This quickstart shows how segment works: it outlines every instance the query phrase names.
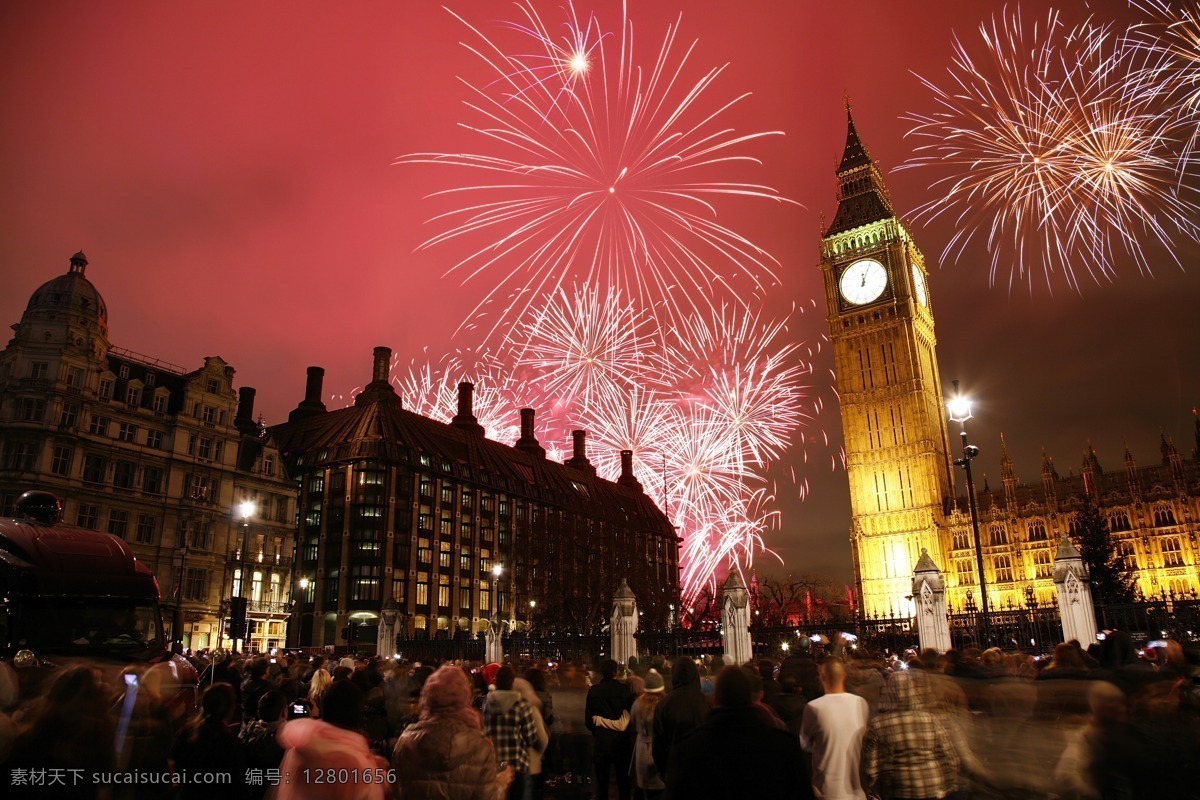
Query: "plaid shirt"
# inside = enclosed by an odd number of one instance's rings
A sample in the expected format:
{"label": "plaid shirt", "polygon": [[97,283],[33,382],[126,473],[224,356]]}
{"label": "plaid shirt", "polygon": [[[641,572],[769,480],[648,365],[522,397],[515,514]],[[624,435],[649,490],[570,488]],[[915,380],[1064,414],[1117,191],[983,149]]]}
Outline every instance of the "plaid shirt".
{"label": "plaid shirt", "polygon": [[496,690],[489,694],[484,707],[484,718],[486,731],[494,746],[498,763],[511,765],[517,774],[529,773],[529,748],[537,746],[537,728],[532,707],[514,690]]}
{"label": "plaid shirt", "polygon": [[920,699],[917,686],[925,676],[898,673],[890,676],[881,699],[881,709],[892,708],[871,720],[863,743],[862,766],[865,790],[871,795],[909,800],[944,797],[954,789],[958,773],[959,760],[949,734],[935,714],[917,707],[924,704]]}

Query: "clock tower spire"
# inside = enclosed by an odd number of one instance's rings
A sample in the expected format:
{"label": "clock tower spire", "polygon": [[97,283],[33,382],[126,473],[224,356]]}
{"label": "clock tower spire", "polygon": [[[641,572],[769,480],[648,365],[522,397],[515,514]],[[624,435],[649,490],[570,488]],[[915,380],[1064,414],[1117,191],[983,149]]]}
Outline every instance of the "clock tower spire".
{"label": "clock tower spire", "polygon": [[953,495],[947,429],[935,351],[934,321],[923,256],[894,209],[881,172],[863,144],[847,105],[848,128],[845,148],[838,169],[837,213],[823,235],[820,254],[845,441],[846,465],[851,497],[851,545],[863,610],[869,614],[909,614],[912,572],[923,548],[944,572],[949,542],[942,541],[945,502]]}

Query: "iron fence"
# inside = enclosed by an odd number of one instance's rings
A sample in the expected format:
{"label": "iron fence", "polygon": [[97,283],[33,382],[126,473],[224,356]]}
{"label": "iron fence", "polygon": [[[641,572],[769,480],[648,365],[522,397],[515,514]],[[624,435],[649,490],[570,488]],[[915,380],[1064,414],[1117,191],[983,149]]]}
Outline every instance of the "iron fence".
{"label": "iron fence", "polygon": [[[918,633],[915,619],[908,617],[868,617],[784,626],[751,626],[751,637],[754,656],[786,657],[802,639],[832,641],[841,634],[849,634],[858,645],[880,653],[899,653],[918,646]],[[1200,641],[1200,597],[1161,596],[1124,604],[1100,604],[1096,608],[1098,630],[1127,630],[1137,644],[1168,638],[1184,641]],[[1022,607],[1011,605],[990,611],[991,644],[1006,650],[1039,654],[1050,653],[1063,636],[1057,605],[1031,602]],[[536,636],[517,634],[503,637],[504,656],[512,661],[545,659],[595,665],[609,655],[609,635],[564,635]],[[681,656],[722,656],[724,649],[720,624],[662,632],[641,632],[636,635],[638,653],[645,655],[661,655],[671,659]],[[396,651],[410,661],[483,660],[485,653],[485,634],[463,634],[451,637],[396,639]],[[949,614],[951,645],[957,649],[983,648],[981,615],[977,608],[967,607]],[[341,646],[335,650],[340,655],[350,649]]]}

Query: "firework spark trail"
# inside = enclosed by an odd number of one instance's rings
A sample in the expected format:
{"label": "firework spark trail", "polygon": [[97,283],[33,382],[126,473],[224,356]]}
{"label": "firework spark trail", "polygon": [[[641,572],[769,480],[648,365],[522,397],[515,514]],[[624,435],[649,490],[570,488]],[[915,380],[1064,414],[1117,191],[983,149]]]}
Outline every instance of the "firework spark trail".
{"label": "firework spark trail", "polygon": [[1145,14],[1147,19],[1130,27],[1124,41],[1129,47],[1144,53],[1146,58],[1139,66],[1145,89],[1158,95],[1182,129],[1183,158],[1180,163],[1184,166],[1192,165],[1195,150],[1200,139],[1200,5],[1192,0],[1130,0],[1131,6]]}
{"label": "firework spark trail", "polygon": [[691,589],[684,593],[685,604],[704,586],[714,589],[713,576],[725,568],[746,569],[752,566],[755,555],[760,552],[775,555],[765,547],[763,535],[766,530],[778,524],[778,513],[766,510],[773,498],[765,489],[760,489],[737,500],[723,516],[697,520],[694,526],[684,531],[684,544],[680,554],[681,566],[681,585]]}
{"label": "firework spark trail", "polygon": [[[629,449],[633,454],[633,468],[635,476],[639,475],[645,489],[663,503],[662,508],[668,509],[667,498],[655,477],[661,477],[661,468],[677,440],[671,434],[682,426],[683,420],[677,403],[653,388],[634,386],[627,389],[614,388],[598,395],[591,407],[580,414],[578,424],[589,431],[589,436],[594,436],[599,446],[613,452]],[[618,463],[614,461],[600,468],[601,476],[611,480],[619,474]]]}
{"label": "firework spark trail", "polygon": [[449,424],[457,411],[458,383],[464,381],[474,383],[474,400],[473,411],[488,438],[511,445],[519,436],[519,417],[511,399],[514,393],[502,371],[484,360],[465,358],[461,351],[436,361],[413,361],[405,372],[399,374],[398,363],[393,359],[391,380],[396,385],[406,409],[422,416]]}
{"label": "firework spark trail", "polygon": [[545,396],[568,396],[586,412],[595,395],[624,388],[639,377],[663,371],[661,349],[654,347],[653,322],[621,299],[620,292],[611,288],[603,294],[599,286],[576,286],[570,295],[563,289],[550,296],[531,321],[519,323],[509,335],[506,345],[516,369],[527,368]]}
{"label": "firework spark trail", "polygon": [[802,343],[780,344],[788,320],[764,321],[757,315],[729,307],[718,310],[711,318],[693,317],[678,333],[678,348],[698,376],[697,392],[712,412],[712,422],[722,427],[721,436],[730,440],[739,469],[746,470],[763,466],[780,455],[790,443],[790,435],[808,417],[802,410],[804,403],[804,381],[811,372],[811,366],[799,358]]}
{"label": "firework spark trail", "polygon": [[902,168],[931,168],[946,173],[931,184],[936,199],[916,209],[917,219],[951,218],[956,228],[942,255],[959,259],[980,238],[991,253],[991,280],[1007,265],[1009,289],[1020,280],[1033,289],[1034,272],[1039,268],[1048,288],[1059,278],[1077,292],[1084,272],[1094,281],[1113,280],[1120,262],[1131,259],[1142,272],[1150,272],[1143,241],[1171,242],[1176,234],[1197,239],[1196,201],[1177,181],[1182,162],[1173,126],[1158,93],[1149,90],[1137,51],[1114,33],[1114,26],[1091,20],[1069,28],[1054,10],[1029,23],[1017,12],[995,16],[980,27],[984,56],[978,59],[959,38],[945,88],[921,77],[939,108],[932,114],[907,116],[915,126],[909,134],[928,140]]}
{"label": "firework spark trail", "polygon": [[[488,338],[524,315],[538,299],[571,284],[602,284],[619,290],[665,326],[718,300],[741,302],[777,282],[773,257],[717,220],[717,199],[745,197],[787,202],[770,186],[724,178],[731,168],[761,163],[743,150],[749,144],[779,131],[740,133],[724,120],[746,95],[709,107],[722,66],[697,73],[690,61],[696,45],[680,46],[678,20],[667,29],[654,61],[644,68],[634,50],[632,24],[622,18],[619,35],[603,34],[595,17],[580,18],[568,3],[565,36],[555,37],[530,2],[521,4],[525,22],[506,26],[535,47],[536,52],[516,57],[457,15],[474,35],[477,43],[463,45],[483,61],[494,80],[478,88],[464,81],[473,98],[466,106],[477,121],[465,126],[495,150],[472,153],[414,153],[397,158],[397,164],[440,164],[483,179],[436,193],[471,198],[466,204],[433,217],[447,228],[422,243],[423,248],[485,235],[492,240],[456,262],[448,272],[465,273],[465,281],[485,274],[493,287],[470,317],[475,320],[489,303],[505,305],[491,320]],[[751,291],[730,281],[749,279]]]}
{"label": "firework spark trail", "polygon": [[461,325],[497,356],[414,364],[398,379],[407,407],[445,421],[454,410],[455,386],[445,375],[465,376],[496,397],[475,406],[504,408],[499,421],[480,420],[492,437],[506,440],[511,409],[520,405],[539,409],[539,438],[554,461],[572,429],[583,428],[611,454],[594,459],[601,477],[617,477],[616,450],[633,450],[635,474],[684,537],[681,561],[683,595],[692,596],[728,568],[742,569],[765,549],[763,533],[778,523],[764,475],[768,460],[778,457],[808,414],[804,382],[810,370],[801,345],[784,344],[787,323],[766,321],[756,311],[766,287],[777,282],[773,257],[717,218],[721,205],[744,198],[787,202],[773,188],[741,179],[739,171],[762,166],[747,150],[758,140],[780,132],[739,132],[726,120],[748,94],[713,102],[724,67],[696,68],[696,42],[685,43],[678,18],[645,56],[634,48],[633,26],[623,14],[619,29],[607,32],[593,14],[582,18],[568,2],[562,27],[547,25],[530,1],[522,1],[519,21],[504,24],[497,40],[456,14],[473,36],[464,46],[489,74],[485,82],[462,81],[469,94],[467,128],[481,145],[475,152],[415,153],[397,159],[400,164],[434,164],[456,170],[456,185],[433,195],[454,206],[429,220],[441,228],[421,248],[464,244],[467,253],[447,271],[489,283],[485,297]]}

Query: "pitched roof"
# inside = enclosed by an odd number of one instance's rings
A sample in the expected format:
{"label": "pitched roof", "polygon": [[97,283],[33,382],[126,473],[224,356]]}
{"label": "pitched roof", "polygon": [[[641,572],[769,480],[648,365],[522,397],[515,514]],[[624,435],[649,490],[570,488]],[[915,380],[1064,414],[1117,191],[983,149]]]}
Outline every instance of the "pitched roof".
{"label": "pitched roof", "polygon": [[880,173],[858,135],[852,116],[847,107],[847,140],[841,161],[837,171],[839,179],[839,204],[833,220],[825,235],[831,235],[895,216],[888,193]]}
{"label": "pitched roof", "polygon": [[872,161],[865,147],[859,137],[849,108],[847,108],[848,128],[846,144],[838,170],[839,173],[858,167],[870,165]]}
{"label": "pitched roof", "polygon": [[[491,440],[469,430],[434,420],[403,409],[400,398],[386,387],[369,386],[352,407],[319,413],[269,429],[290,474],[297,475],[318,466],[362,460],[375,460],[389,464],[413,464],[417,470],[449,474],[468,482],[553,504],[579,507],[595,518],[652,529],[661,534],[674,536],[674,529],[665,515],[643,491],[599,478],[587,470],[573,468]],[[420,456],[428,456],[429,466],[421,465]]]}

